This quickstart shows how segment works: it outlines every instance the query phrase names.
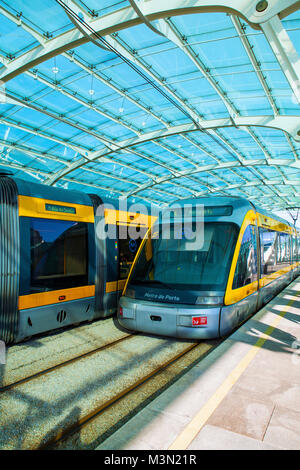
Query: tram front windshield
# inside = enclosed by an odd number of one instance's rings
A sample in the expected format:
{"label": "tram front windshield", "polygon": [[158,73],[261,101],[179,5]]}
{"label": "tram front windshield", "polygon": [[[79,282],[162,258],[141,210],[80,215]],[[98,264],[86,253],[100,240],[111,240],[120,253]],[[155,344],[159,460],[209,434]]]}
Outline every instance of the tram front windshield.
{"label": "tram front windshield", "polygon": [[158,225],[152,232],[152,236],[144,244],[128,284],[135,288],[141,285],[153,288],[206,291],[221,291],[225,290],[234,250],[239,231],[238,226],[232,223],[212,222],[205,222],[200,240],[193,242],[185,237],[183,231],[181,236],[178,240],[178,227],[171,225],[168,239],[163,237],[162,225]]}

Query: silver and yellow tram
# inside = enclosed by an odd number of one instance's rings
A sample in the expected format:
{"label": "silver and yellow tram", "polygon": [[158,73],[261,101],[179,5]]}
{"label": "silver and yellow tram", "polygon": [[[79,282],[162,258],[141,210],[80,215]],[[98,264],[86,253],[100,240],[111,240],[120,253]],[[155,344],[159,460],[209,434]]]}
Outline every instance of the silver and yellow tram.
{"label": "silver and yellow tram", "polygon": [[[103,201],[100,196],[48,186],[19,179],[3,173],[0,177],[0,339],[8,343],[14,343],[37,334],[85,321],[90,321],[114,314],[131,265],[142,238],[154,219],[145,214],[122,210],[117,200]],[[130,227],[135,228],[140,236],[133,240],[126,234]],[[104,235],[107,229],[109,237]]]}
{"label": "silver and yellow tram", "polygon": [[[120,302],[118,317],[120,324],[127,329],[154,334],[196,339],[220,337],[226,335],[258,310],[294,279],[299,272],[299,236],[294,228],[286,221],[255,206],[245,199],[232,197],[212,197],[180,201],[170,217],[164,220],[163,212],[146,236],[141,245],[125,286]],[[196,226],[203,234],[193,244],[187,234],[189,229],[192,233]],[[168,223],[168,237],[164,236],[164,229]],[[186,205],[190,207],[189,211],[182,210]],[[197,212],[196,207],[202,207],[202,212]]]}

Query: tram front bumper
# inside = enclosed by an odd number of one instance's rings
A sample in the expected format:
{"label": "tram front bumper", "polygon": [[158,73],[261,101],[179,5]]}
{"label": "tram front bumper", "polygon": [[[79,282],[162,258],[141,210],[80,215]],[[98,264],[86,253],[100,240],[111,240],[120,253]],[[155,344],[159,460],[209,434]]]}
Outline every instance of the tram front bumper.
{"label": "tram front bumper", "polygon": [[200,339],[215,338],[219,336],[219,329],[220,307],[208,307],[192,305],[184,305],[152,302],[134,299],[123,296],[120,300],[120,307],[118,311],[118,319],[120,324],[127,329],[137,331],[158,335],[169,336],[181,338]]}

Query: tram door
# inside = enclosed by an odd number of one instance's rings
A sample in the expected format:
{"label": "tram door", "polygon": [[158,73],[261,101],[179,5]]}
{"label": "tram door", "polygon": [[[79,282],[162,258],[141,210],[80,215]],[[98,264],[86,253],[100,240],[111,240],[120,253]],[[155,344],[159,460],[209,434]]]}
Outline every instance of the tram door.
{"label": "tram door", "polygon": [[[119,250],[119,262],[118,285],[118,290],[120,294],[124,287],[132,265],[137,252],[142,240],[146,233],[148,227],[143,227],[137,224],[135,227],[134,233],[130,233],[130,231],[125,229],[129,227],[119,226],[119,238],[118,242]],[[125,232],[127,233],[125,238]]]}

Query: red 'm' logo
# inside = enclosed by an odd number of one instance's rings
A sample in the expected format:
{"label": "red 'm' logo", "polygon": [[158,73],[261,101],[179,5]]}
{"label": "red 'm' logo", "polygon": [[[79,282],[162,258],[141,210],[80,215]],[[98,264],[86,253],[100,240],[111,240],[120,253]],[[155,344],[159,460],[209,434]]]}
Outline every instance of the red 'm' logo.
{"label": "red 'm' logo", "polygon": [[203,325],[207,325],[207,317],[202,316],[200,317],[192,317],[192,325],[194,326]]}

